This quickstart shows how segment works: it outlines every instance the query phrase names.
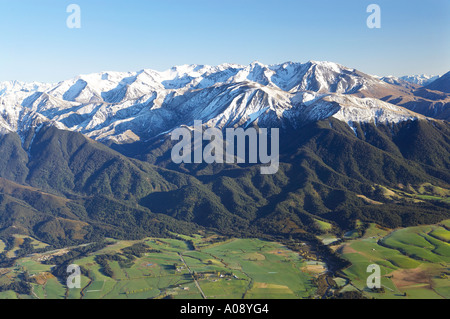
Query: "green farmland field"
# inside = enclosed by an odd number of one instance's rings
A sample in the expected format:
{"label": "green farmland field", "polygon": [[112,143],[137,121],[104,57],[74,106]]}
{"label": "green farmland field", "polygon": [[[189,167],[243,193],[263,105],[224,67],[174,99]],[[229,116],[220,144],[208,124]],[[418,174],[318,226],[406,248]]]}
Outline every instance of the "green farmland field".
{"label": "green farmland field", "polygon": [[[5,289],[0,292],[0,299],[145,299],[149,298],[198,299],[297,299],[323,296],[325,292],[319,281],[327,272],[326,264],[300,251],[296,252],[277,242],[253,238],[225,238],[213,233],[204,232],[191,236],[172,234],[173,238],[146,238],[142,240],[131,241],[108,239],[108,244],[69,260],[83,269],[80,288],[68,289],[63,279],[54,275],[57,264],[52,264],[54,258],[62,258],[71,252],[89,245],[65,248],[32,254],[16,259],[13,266],[0,269],[0,288],[21,280],[26,273],[32,290],[27,294]],[[334,275],[334,288],[327,283],[331,293],[358,291],[368,298],[399,299],[433,298],[450,299],[450,229],[450,220],[434,225],[413,227],[390,230],[371,223],[368,227],[360,223],[355,225],[355,230],[343,238],[339,238],[333,233],[323,235],[320,239],[352,264]],[[373,291],[367,288],[368,266],[373,264],[380,266],[382,291]],[[16,236],[17,243],[8,253],[19,250],[22,237]],[[44,244],[33,240],[33,245],[42,248]],[[340,242],[333,245],[335,239]]]}
{"label": "green farmland field", "polygon": [[[88,273],[81,276],[81,288],[68,289],[64,282],[51,274],[52,266],[40,262],[45,254],[36,254],[19,259],[14,267],[9,269],[8,276],[0,276],[5,282],[12,281],[25,271],[32,277],[32,293],[28,297],[44,299],[59,299],[63,298],[74,299],[129,299],[170,298],[197,299],[204,298],[193,280],[195,278],[206,298],[229,298],[233,299],[252,298],[302,298],[314,295],[315,289],[312,280],[315,275],[305,271],[305,261],[296,253],[278,243],[255,239],[229,239],[225,240],[212,236],[207,240],[201,236],[180,236],[179,239],[148,238],[140,241],[116,241],[110,240],[110,244],[104,248],[72,262],[87,270]],[[146,252],[127,260],[125,252],[138,244],[145,244]],[[5,291],[0,294],[0,298],[26,298],[11,291]],[[103,265],[99,264],[99,256],[109,256],[106,262],[111,272],[106,272]]]}
{"label": "green farmland field", "polygon": [[[435,225],[412,227],[390,231],[378,228],[375,224],[371,225],[362,238],[347,242],[337,248],[344,258],[350,261],[353,265],[344,270],[344,274],[351,280],[353,287],[369,297],[378,298],[421,298],[446,299],[450,298],[450,281],[449,277],[450,255],[450,245],[447,240],[450,233],[442,224]],[[367,287],[366,280],[369,275],[366,268],[371,264],[379,265],[381,270],[381,283],[384,289],[383,293],[370,291]]]}

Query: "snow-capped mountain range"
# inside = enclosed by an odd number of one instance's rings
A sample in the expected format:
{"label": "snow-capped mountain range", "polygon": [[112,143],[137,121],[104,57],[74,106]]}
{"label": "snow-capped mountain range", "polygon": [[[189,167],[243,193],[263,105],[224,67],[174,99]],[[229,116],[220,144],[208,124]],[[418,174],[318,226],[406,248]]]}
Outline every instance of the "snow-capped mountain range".
{"label": "snow-capped mountain range", "polygon": [[[386,90],[396,90],[394,83],[388,83],[384,80],[332,62],[310,61],[306,63],[289,62],[275,65],[265,65],[255,61],[249,65],[223,64],[218,66],[192,65],[177,66],[163,72],[145,69],[137,72],[106,72],[84,75],[54,84],[42,83],[0,82],[0,130],[4,132],[13,131],[22,134],[31,127],[37,127],[46,121],[61,128],[80,132],[99,141],[129,142],[149,138],[168,132],[181,125],[191,125],[194,120],[201,120],[207,125],[221,128],[229,126],[244,126],[256,121],[261,126],[283,125],[286,120],[295,126],[305,121],[320,120],[332,116],[351,125],[355,122],[396,122],[425,117],[401,107],[371,97],[371,93]],[[410,81],[423,81],[423,76]]]}
{"label": "snow-capped mountain range", "polygon": [[400,77],[400,79],[405,81],[423,86],[429,84],[439,78],[439,75],[428,75],[423,74],[419,75],[405,76]]}
{"label": "snow-capped mountain range", "polygon": [[439,75],[427,75],[424,74],[420,75],[416,75],[408,76],[396,77],[391,75],[382,77],[378,77],[387,83],[393,84],[396,85],[401,85],[405,86],[405,84],[411,84],[419,86],[425,86],[431,83],[439,78]]}

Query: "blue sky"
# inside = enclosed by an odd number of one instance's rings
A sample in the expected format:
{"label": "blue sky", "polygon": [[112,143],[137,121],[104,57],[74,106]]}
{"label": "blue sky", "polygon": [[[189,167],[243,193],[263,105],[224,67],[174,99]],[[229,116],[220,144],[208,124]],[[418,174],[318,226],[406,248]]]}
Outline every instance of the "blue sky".
{"label": "blue sky", "polygon": [[[163,0],[156,1],[118,0],[0,0],[0,81],[11,80],[56,82],[81,74],[103,71],[134,71],[146,68],[164,70],[174,65],[189,64],[204,64],[217,65],[225,62],[247,64],[255,60],[268,64],[282,63],[288,61],[305,62],[309,60],[324,60],[336,62],[372,74],[382,75],[429,74],[442,74],[450,70],[450,0],[409,1],[403,0],[346,0],[342,1],[330,0],[301,1],[297,0]],[[366,25],[366,8],[371,2],[381,6],[381,29],[369,29]],[[81,29],[69,29],[66,25],[66,8],[73,2],[81,7]]]}

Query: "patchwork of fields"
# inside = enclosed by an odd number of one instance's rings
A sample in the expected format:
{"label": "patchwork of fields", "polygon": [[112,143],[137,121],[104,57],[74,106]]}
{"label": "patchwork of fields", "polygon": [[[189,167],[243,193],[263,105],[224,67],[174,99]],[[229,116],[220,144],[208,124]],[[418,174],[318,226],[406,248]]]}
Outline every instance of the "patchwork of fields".
{"label": "patchwork of fields", "polygon": [[[99,250],[71,259],[70,263],[79,265],[83,270],[80,289],[68,289],[62,279],[54,277],[53,258],[63,257],[72,251],[90,245],[85,245],[32,254],[18,259],[12,267],[0,269],[0,287],[25,279],[31,284],[31,292],[23,294],[10,290],[0,291],[0,299],[17,298],[61,299],[136,299],[159,298],[190,299],[272,299],[276,298],[295,299],[323,296],[324,290],[319,294],[318,283],[325,281],[330,292],[358,291],[368,298],[419,298],[450,299],[450,219],[435,225],[413,227],[391,230],[372,224],[365,229],[360,222],[355,231],[346,233],[343,238],[337,238],[331,233],[320,239],[352,264],[332,278],[320,276],[327,273],[326,265],[317,260],[307,260],[296,252],[279,243],[257,239],[227,239],[212,233],[187,236],[173,234],[173,238],[148,238],[138,241],[108,240],[108,245]],[[372,264],[380,266],[382,291],[373,291],[367,288],[367,267]],[[27,239],[35,248],[45,248],[45,244],[24,236],[16,236],[7,253],[12,255],[21,248],[20,243]],[[6,244],[0,241],[0,251],[5,250]]]}
{"label": "patchwork of fields", "polygon": [[[435,299],[450,298],[450,219],[437,225],[412,227],[392,231],[380,228],[372,223],[362,238],[349,241],[341,245],[332,247],[353,264],[343,272],[351,280],[351,284],[345,286],[343,290],[358,290],[368,297],[381,298],[418,298],[422,299],[431,298]],[[381,284],[384,289],[384,293],[372,292],[366,285],[366,280],[368,276],[367,267],[371,264],[376,264],[380,266],[381,272]]]}
{"label": "patchwork of fields", "polygon": [[[182,236],[178,239],[164,239],[150,238],[140,241],[117,241],[103,249],[72,262],[88,270],[88,274],[81,275],[81,289],[68,289],[50,273],[52,265],[45,265],[40,262],[44,255],[36,254],[19,259],[15,266],[0,278],[5,282],[14,280],[21,273],[27,272],[32,279],[33,290],[31,295],[19,295],[11,291],[0,292],[0,298],[48,298],[52,299],[65,298],[73,299],[130,298],[134,299],[153,298],[176,298],[191,299],[202,298],[202,293],[208,298],[304,298],[314,295],[315,288],[311,281],[319,273],[327,270],[320,264],[315,265],[317,271],[312,271],[305,261],[295,252],[278,243],[254,239],[235,239],[212,242],[201,236],[188,237]],[[132,264],[127,265],[115,260],[107,260],[113,275],[107,275],[97,259],[99,255],[122,256],[124,249],[138,243],[145,243],[150,251],[133,260]]]}

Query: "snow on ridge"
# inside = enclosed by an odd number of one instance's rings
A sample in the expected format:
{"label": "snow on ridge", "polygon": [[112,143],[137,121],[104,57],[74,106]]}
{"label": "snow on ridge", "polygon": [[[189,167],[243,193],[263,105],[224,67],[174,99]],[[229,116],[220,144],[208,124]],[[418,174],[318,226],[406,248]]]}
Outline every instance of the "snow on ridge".
{"label": "snow on ridge", "polygon": [[[226,63],[216,66],[190,64],[176,66],[164,71],[157,71],[149,69],[145,69],[135,72],[116,72],[108,71],[81,75],[55,84],[48,84],[44,83],[36,85],[33,83],[20,83],[19,86],[23,88],[28,86],[35,85],[34,91],[39,91],[44,92],[59,98],[65,99],[64,94],[72,88],[73,94],[65,95],[72,98],[82,91],[81,84],[90,90],[89,91],[98,95],[108,92],[120,86],[133,85],[142,87],[147,86],[147,89],[179,89],[190,85],[194,87],[203,81],[212,78],[218,82],[225,82],[234,83],[242,81],[251,81],[259,83],[263,85],[275,85],[282,89],[287,88],[284,82],[290,79],[282,76],[277,76],[278,71],[290,71],[290,77],[314,65],[336,72],[346,68],[336,63],[324,61],[325,62],[311,61],[305,63],[289,62],[267,66],[257,60],[246,66],[237,64]],[[126,83],[122,83],[128,79],[133,79]],[[2,92],[2,82],[0,84],[0,92]],[[10,88],[3,85],[6,89],[9,92]],[[143,77],[143,81],[136,81]]]}
{"label": "snow on ridge", "polygon": [[419,75],[405,76],[400,77],[400,79],[411,83],[416,84],[423,86],[424,86],[430,83],[439,78],[439,75],[428,75],[423,74]]}
{"label": "snow on ridge", "polygon": [[248,65],[230,64],[225,63],[217,66],[199,65],[195,64],[176,66],[164,71],[145,69],[135,72],[103,72],[80,75],[74,78],[53,84],[10,82],[0,82],[0,127],[18,131],[19,123],[26,123],[20,110],[26,109],[41,115],[40,121],[46,121],[74,131],[80,132],[98,140],[111,139],[116,141],[137,140],[142,137],[155,136],[194,119],[198,119],[215,126],[244,125],[256,121],[270,125],[284,118],[295,122],[302,118],[306,120],[318,120],[333,116],[346,122],[396,122],[418,117],[417,114],[381,101],[359,99],[348,94],[382,83],[379,79],[335,63],[326,61],[290,62],[268,65],[255,61]]}
{"label": "snow on ridge", "polygon": [[425,85],[429,84],[439,78],[439,75],[430,75],[423,74],[419,75],[410,75],[398,77],[391,75],[380,77],[378,78],[387,83],[394,84],[401,84],[401,81],[422,86],[427,86]]}
{"label": "snow on ridge", "polygon": [[330,101],[337,102],[340,106],[340,110],[332,116],[333,117],[344,122],[349,123],[359,122],[360,123],[397,123],[409,120],[422,119],[426,119],[426,117],[413,112],[401,107],[373,98],[359,98],[354,96],[334,95],[330,95],[323,99]]}

